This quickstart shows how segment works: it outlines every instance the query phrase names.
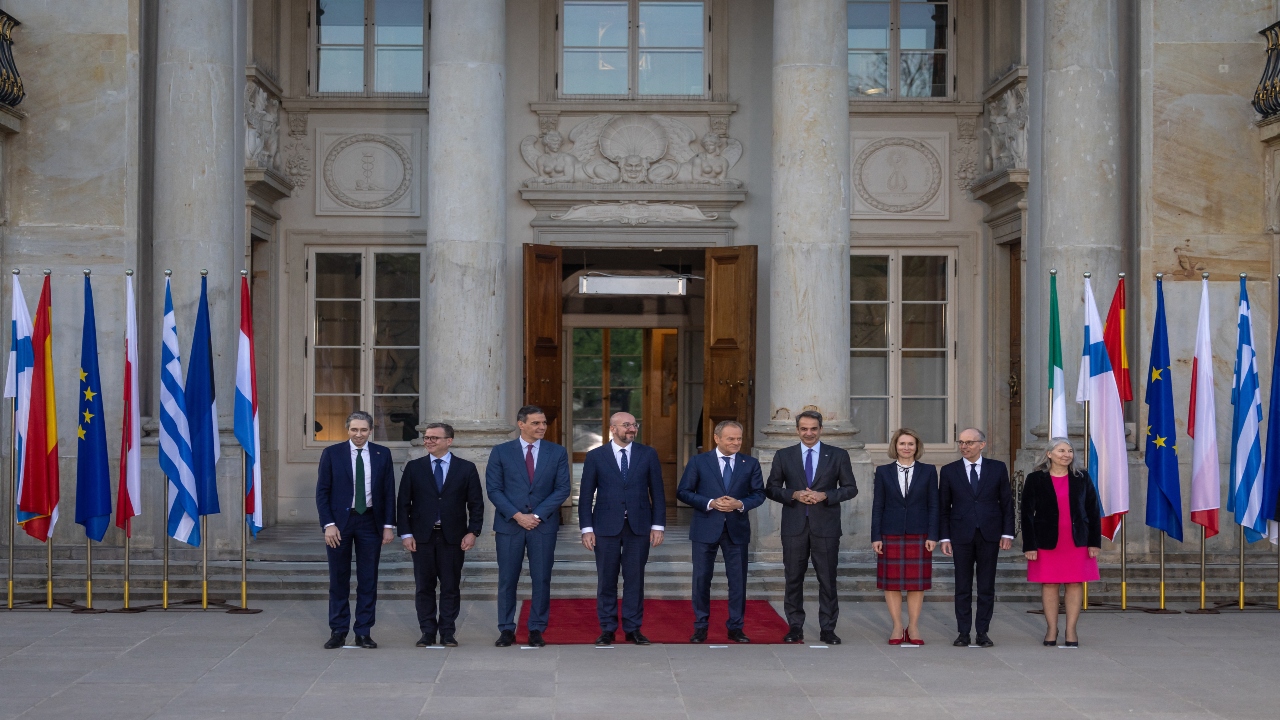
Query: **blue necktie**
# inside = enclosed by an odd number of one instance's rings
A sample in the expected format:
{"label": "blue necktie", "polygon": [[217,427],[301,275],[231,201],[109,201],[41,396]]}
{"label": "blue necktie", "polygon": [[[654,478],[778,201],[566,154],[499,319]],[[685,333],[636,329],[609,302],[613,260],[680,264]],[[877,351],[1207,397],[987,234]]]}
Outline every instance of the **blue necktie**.
{"label": "blue necktie", "polygon": [[808,448],[806,451],[805,467],[804,468],[808,487],[812,488],[815,473],[814,469],[813,458],[814,449]]}
{"label": "blue necktie", "polygon": [[731,456],[725,456],[721,459],[724,461],[724,467],[722,475],[722,480],[724,488],[727,493],[731,483],[732,475]]}
{"label": "blue necktie", "polygon": [[621,454],[620,471],[624,485],[626,483],[629,469],[629,467],[626,449],[621,449]]}
{"label": "blue necktie", "polygon": [[[445,478],[442,467],[443,463],[443,459],[434,459],[434,478],[438,494],[442,496]],[[440,503],[437,503],[437,514],[436,523],[439,524],[441,520],[439,511]]]}
{"label": "blue necktie", "polygon": [[979,481],[979,477],[976,463],[970,465],[969,480],[972,489],[976,492]]}

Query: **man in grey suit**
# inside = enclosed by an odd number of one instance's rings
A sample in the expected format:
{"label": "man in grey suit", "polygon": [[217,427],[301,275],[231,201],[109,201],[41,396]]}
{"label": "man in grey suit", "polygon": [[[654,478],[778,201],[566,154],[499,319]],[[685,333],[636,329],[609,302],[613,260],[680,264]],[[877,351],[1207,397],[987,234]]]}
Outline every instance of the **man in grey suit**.
{"label": "man in grey suit", "polygon": [[524,406],[517,413],[518,438],[495,446],[490,454],[486,470],[486,488],[488,497],[495,509],[494,524],[498,570],[498,619],[500,634],[495,646],[509,648],[515,641],[516,591],[526,552],[529,557],[529,571],[533,587],[528,627],[530,647],[546,646],[542,634],[548,623],[551,573],[560,518],[560,508],[571,492],[568,458],[565,448],[543,439],[549,425],[545,413],[536,406]]}
{"label": "man in grey suit", "polygon": [[819,411],[807,410],[797,415],[796,426],[801,443],[776,451],[766,486],[766,496],[782,505],[781,530],[785,578],[784,607],[789,627],[783,643],[803,642],[803,627],[806,615],[803,606],[803,585],[808,566],[812,562],[819,585],[819,618],[822,643],[841,644],[834,630],[838,619],[837,572],[839,541],[841,534],[841,503],[856,496],[858,492],[847,450],[820,442],[823,419]]}

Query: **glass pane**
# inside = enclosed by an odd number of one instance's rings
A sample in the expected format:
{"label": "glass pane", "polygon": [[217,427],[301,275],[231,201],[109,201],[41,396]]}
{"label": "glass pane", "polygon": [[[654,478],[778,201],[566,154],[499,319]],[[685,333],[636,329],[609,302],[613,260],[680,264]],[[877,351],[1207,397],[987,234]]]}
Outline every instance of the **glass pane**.
{"label": "glass pane", "polygon": [[638,43],[640,47],[703,47],[703,2],[648,2],[642,1],[639,5],[639,30]]}
{"label": "glass pane", "polygon": [[886,95],[888,84],[888,52],[850,52],[848,57],[849,89],[851,97],[882,97]]}
{"label": "glass pane", "polygon": [[885,301],[889,300],[888,279],[889,256],[867,256],[853,255],[851,259],[851,301]]}
{"label": "glass pane", "polygon": [[948,258],[944,256],[903,256],[902,261],[902,299],[907,302],[918,301],[946,301],[946,278]]}
{"label": "glass pane", "polygon": [[848,49],[889,49],[890,9],[890,2],[850,2],[847,7]]}
{"label": "glass pane", "polygon": [[317,253],[315,257],[316,298],[361,298],[360,278],[361,274],[361,253]]}
{"label": "glass pane", "polygon": [[889,306],[885,304],[875,304],[853,303],[851,307],[851,333],[850,348],[888,348],[888,312]]}
{"label": "glass pane", "polygon": [[409,346],[416,347],[420,345],[419,324],[420,303],[416,301],[400,302],[379,301],[375,303],[375,346]]}
{"label": "glass pane", "polygon": [[337,442],[347,439],[346,419],[351,413],[359,408],[359,396],[315,396],[314,401],[314,417],[312,421],[313,440],[325,442]]}
{"label": "glass pane", "polygon": [[876,398],[853,398],[851,402],[851,415],[853,424],[859,431],[856,436],[859,441],[870,443],[887,443],[889,438],[888,421],[888,400]]}
{"label": "glass pane", "polygon": [[375,41],[379,44],[398,44],[423,45],[423,16],[424,4],[423,0],[375,0]]}
{"label": "glass pane", "polygon": [[902,52],[900,58],[900,97],[945,97],[947,93],[946,62],[946,53]]}
{"label": "glass pane", "polygon": [[946,348],[945,304],[912,304],[904,303],[902,307],[902,336],[901,347],[906,348]]}
{"label": "glass pane", "polygon": [[411,441],[417,438],[419,434],[416,427],[419,422],[418,401],[417,396],[375,396],[373,408],[374,423],[373,441]]}
{"label": "glass pane", "polygon": [[704,94],[704,68],[702,51],[646,51],[640,53],[639,76],[639,93],[643,95],[693,95],[700,96]]}
{"label": "glass pane", "polygon": [[360,350],[349,348],[315,348],[315,393],[360,393]]}
{"label": "glass pane", "polygon": [[573,329],[573,351],[575,356],[584,355],[601,355],[603,351],[603,332],[599,329]]}
{"label": "glass pane", "polygon": [[351,44],[364,45],[364,0],[319,0],[317,4],[316,21],[320,44]]}
{"label": "glass pane", "polygon": [[946,355],[945,351],[935,352],[908,351],[903,353],[901,363],[901,395],[906,396],[935,396],[947,394],[946,370]]}
{"label": "glass pane", "polygon": [[857,396],[888,396],[888,358],[885,352],[856,351],[851,353],[851,394]]}
{"label": "glass pane", "polygon": [[564,4],[564,46],[569,47],[628,47],[628,3],[624,0],[602,1],[567,0]]}
{"label": "glass pane", "polygon": [[573,387],[589,387],[600,388],[602,383],[602,357],[575,357],[573,361]]}
{"label": "glass pane", "polygon": [[641,418],[642,398],[642,391],[638,389],[614,389],[610,391],[609,413],[625,412],[630,413],[639,419]]}
{"label": "glass pane", "polygon": [[392,48],[380,47],[376,49],[375,82],[375,92],[394,93],[421,93],[423,89],[423,52],[421,48]]}
{"label": "glass pane", "polygon": [[[639,388],[641,384],[641,357],[610,357],[610,388]],[[611,412],[618,412],[619,408],[611,408]]]}
{"label": "glass pane", "polygon": [[566,50],[564,55],[563,82],[563,93],[568,94],[595,94],[624,95],[628,94],[627,59],[628,54],[625,50],[604,52],[589,50]]}
{"label": "glass pane", "polygon": [[947,443],[946,420],[946,400],[942,398],[935,399],[903,399],[902,404],[902,418],[903,426],[912,428],[920,434],[924,443],[939,443]]}
{"label": "glass pane", "polygon": [[610,355],[641,355],[643,351],[643,329],[615,329],[610,332]]}
{"label": "glass pane", "polygon": [[603,426],[601,422],[573,423],[573,452],[585,452],[596,448],[603,444]]}
{"label": "glass pane", "polygon": [[900,47],[905,50],[930,49],[946,49],[947,43],[948,7],[944,4],[905,3],[900,6]]}
{"label": "glass pane", "polygon": [[375,298],[420,298],[420,255],[416,253],[376,253],[375,258],[376,269],[375,284]]}
{"label": "glass pane", "polygon": [[314,346],[359,346],[361,342],[361,324],[360,311],[361,303],[357,301],[317,301],[316,306],[316,325],[317,333]]}
{"label": "glass pane", "polygon": [[573,392],[573,415],[576,421],[601,420],[603,413],[603,406],[602,391],[598,388],[575,388]]}
{"label": "glass pane", "polygon": [[416,396],[419,391],[419,356],[420,352],[418,348],[403,348],[401,349],[380,349],[374,351],[374,393],[412,394]]}
{"label": "glass pane", "polygon": [[334,47],[321,47],[319,51],[318,66],[318,80],[317,91],[322,92],[364,92],[363,64],[364,48]]}

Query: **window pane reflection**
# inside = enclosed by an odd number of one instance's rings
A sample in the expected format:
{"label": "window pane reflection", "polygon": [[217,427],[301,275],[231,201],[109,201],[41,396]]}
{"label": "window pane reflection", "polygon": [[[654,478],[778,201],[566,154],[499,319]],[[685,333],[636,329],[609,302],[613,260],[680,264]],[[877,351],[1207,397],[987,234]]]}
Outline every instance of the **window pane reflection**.
{"label": "window pane reflection", "polygon": [[888,401],[884,399],[854,398],[851,402],[851,415],[853,424],[859,430],[858,437],[865,442],[878,443],[887,443],[889,438],[888,423]]}
{"label": "window pane reflection", "polygon": [[946,53],[933,53],[903,52],[901,56],[900,69],[900,84],[902,97],[945,97],[947,93],[946,60]]}
{"label": "window pane reflection", "polygon": [[416,428],[419,422],[418,398],[414,396],[375,396],[372,413],[374,417],[373,440],[378,441],[396,441],[407,442],[415,440],[419,434]]}
{"label": "window pane reflection", "polygon": [[902,404],[902,425],[914,429],[919,432],[924,443],[947,443],[946,420],[946,400],[942,398],[935,399],[903,399]]}
{"label": "window pane reflection", "polygon": [[312,431],[314,440],[320,442],[338,442],[347,439],[346,420],[350,413],[359,408],[360,397],[356,395],[340,396],[318,396],[314,399],[314,416],[312,420]]}

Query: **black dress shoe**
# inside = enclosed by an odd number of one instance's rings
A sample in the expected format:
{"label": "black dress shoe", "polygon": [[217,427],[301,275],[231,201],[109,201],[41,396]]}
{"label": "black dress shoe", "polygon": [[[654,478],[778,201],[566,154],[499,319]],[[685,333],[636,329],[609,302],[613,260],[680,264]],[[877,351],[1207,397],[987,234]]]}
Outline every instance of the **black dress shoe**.
{"label": "black dress shoe", "polygon": [[330,638],[325,642],[323,647],[326,649],[337,649],[341,648],[345,645],[346,633],[332,632]]}
{"label": "black dress shoe", "polygon": [[691,637],[689,642],[696,644],[706,642],[708,632],[706,628],[695,628],[693,635]]}
{"label": "black dress shoe", "polygon": [[952,643],[954,647],[968,647],[971,643],[970,635],[961,632]]}
{"label": "black dress shoe", "polygon": [[994,647],[994,642],[984,633],[978,633],[976,640],[976,644],[983,648],[989,648]]}
{"label": "black dress shoe", "polygon": [[416,643],[416,647],[425,648],[435,644],[435,635],[432,633],[423,633]]}
{"label": "black dress shoe", "polygon": [[595,646],[609,646],[613,644],[615,639],[615,635],[614,631],[602,631],[602,632],[595,642]]}
{"label": "black dress shoe", "polygon": [[376,649],[378,646],[369,635],[362,636],[356,635],[356,643],[360,648],[369,649]]}
{"label": "black dress shoe", "polygon": [[825,630],[826,631],[821,631],[820,638],[823,643],[830,645],[839,645],[842,641],[833,631]]}
{"label": "black dress shoe", "polygon": [[455,638],[451,635],[446,635],[441,637],[441,645],[445,647],[458,647],[458,643]]}
{"label": "black dress shoe", "polygon": [[542,636],[542,632],[538,630],[534,630],[530,629],[527,645],[531,647],[545,647],[546,643]]}
{"label": "black dress shoe", "polygon": [[792,626],[784,637],[783,639],[783,643],[800,643],[804,641],[803,631],[801,627]]}
{"label": "black dress shoe", "polygon": [[626,641],[631,642],[636,645],[650,645],[651,641],[638,630],[625,633],[625,637]]}
{"label": "black dress shoe", "polygon": [[514,631],[508,630],[502,630],[499,637],[494,643],[496,647],[508,647],[514,644],[515,640],[515,635]]}
{"label": "black dress shoe", "polygon": [[740,643],[750,643],[750,639],[746,636],[741,629],[733,629],[728,631],[728,639],[733,642]]}

